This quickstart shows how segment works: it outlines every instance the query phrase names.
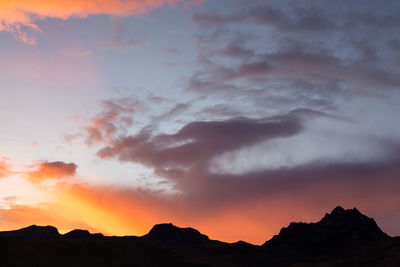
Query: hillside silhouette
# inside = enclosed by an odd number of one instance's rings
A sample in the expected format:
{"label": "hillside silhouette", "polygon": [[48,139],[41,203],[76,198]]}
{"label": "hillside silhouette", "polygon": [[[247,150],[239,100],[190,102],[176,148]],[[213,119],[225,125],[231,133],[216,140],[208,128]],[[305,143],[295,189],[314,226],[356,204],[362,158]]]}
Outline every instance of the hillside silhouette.
{"label": "hillside silhouette", "polygon": [[169,224],[159,224],[154,226],[149,233],[141,237],[132,236],[116,237],[104,236],[100,233],[92,234],[85,230],[78,229],[61,235],[56,228],[51,226],[38,226],[34,225],[18,230],[0,232],[0,266],[400,266],[400,237],[390,237],[381,230],[373,219],[362,214],[355,208],[346,210],[339,206],[316,223],[290,223],[288,227],[282,228],[280,233],[260,246],[254,245],[241,241],[234,243],[227,243],[210,239],[205,235],[192,228],[182,228]]}

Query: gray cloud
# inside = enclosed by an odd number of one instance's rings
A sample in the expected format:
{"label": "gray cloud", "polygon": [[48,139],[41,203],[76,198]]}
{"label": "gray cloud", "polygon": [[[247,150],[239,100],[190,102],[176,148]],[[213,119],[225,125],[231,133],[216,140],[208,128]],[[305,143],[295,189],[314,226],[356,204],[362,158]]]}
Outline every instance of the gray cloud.
{"label": "gray cloud", "polygon": [[257,104],[262,100],[266,103],[283,103],[288,107],[277,111],[306,107],[316,109],[331,110],[341,104],[344,99],[357,98],[361,95],[380,95],[384,91],[397,90],[400,86],[400,75],[396,59],[397,38],[400,34],[396,27],[400,8],[395,1],[387,1],[385,8],[377,8],[377,4],[372,1],[356,2],[300,1],[283,4],[278,1],[269,1],[268,4],[256,2],[243,4],[235,11],[229,13],[201,12],[193,16],[193,21],[199,25],[198,41],[200,50],[198,59],[199,69],[188,79],[187,90],[202,95],[216,94],[222,101],[243,100]]}
{"label": "gray cloud", "polygon": [[319,10],[311,9],[296,9],[296,18],[292,18],[287,14],[281,10],[267,5],[266,6],[247,9],[239,13],[223,16],[216,14],[198,14],[193,17],[193,20],[203,26],[246,23],[266,25],[273,27],[279,30],[292,31],[302,31],[319,32],[323,31],[334,30],[340,27],[335,22],[330,20],[319,12]]}
{"label": "gray cloud", "polygon": [[197,14],[193,16],[193,20],[197,23],[203,26],[212,26],[230,24],[240,24],[245,23],[265,25],[269,26],[281,31],[306,32],[314,32],[318,33],[339,30],[347,30],[350,28],[362,27],[385,28],[396,28],[400,21],[399,16],[400,11],[395,1],[386,1],[388,13],[378,13],[375,8],[376,2],[372,1],[366,1],[349,3],[348,1],[337,1],[333,3],[326,1],[309,1],[310,5],[303,1],[295,3],[288,1],[281,1],[286,2],[285,9],[279,8],[278,1],[271,1],[270,4],[259,5],[260,3],[247,4],[241,11],[232,14],[222,15],[215,13],[207,13]]}
{"label": "gray cloud", "polygon": [[117,140],[110,146],[99,151],[98,155],[103,158],[107,158],[115,156],[124,161],[135,161],[159,170],[174,169],[175,167],[182,168],[207,168],[205,166],[212,157],[218,154],[272,138],[288,136],[298,133],[301,129],[301,124],[299,120],[292,116],[288,115],[283,117],[260,119],[237,118],[224,121],[203,121],[190,123],[181,128],[177,133],[170,135],[164,135],[152,136],[150,131],[141,131],[138,135],[124,137]]}

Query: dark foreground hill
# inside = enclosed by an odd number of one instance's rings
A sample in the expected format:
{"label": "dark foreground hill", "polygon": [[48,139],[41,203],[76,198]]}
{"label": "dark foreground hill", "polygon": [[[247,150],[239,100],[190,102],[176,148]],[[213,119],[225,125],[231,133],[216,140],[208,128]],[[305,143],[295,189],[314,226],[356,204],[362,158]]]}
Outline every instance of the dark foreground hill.
{"label": "dark foreground hill", "polygon": [[63,235],[59,234],[57,229],[51,226],[37,226],[33,225],[19,230],[0,232],[0,266],[400,266],[400,237],[391,237],[382,232],[373,219],[361,214],[357,209],[345,210],[338,206],[331,213],[326,215],[318,223],[292,223],[278,234],[261,246],[252,245],[244,242],[226,243],[210,239],[193,228],[180,228],[170,224],[163,224],[155,225],[147,235],[140,237],[129,236],[123,237],[106,237],[101,234],[91,234],[85,230],[74,230]]}

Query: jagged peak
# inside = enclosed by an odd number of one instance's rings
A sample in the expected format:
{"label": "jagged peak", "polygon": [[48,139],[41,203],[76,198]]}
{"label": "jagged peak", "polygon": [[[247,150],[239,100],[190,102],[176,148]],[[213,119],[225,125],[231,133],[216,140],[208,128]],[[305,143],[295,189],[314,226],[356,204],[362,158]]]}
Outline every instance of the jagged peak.
{"label": "jagged peak", "polygon": [[354,207],[351,209],[344,209],[342,206],[338,206],[332,210],[331,213],[327,213],[321,220],[321,222],[323,222],[327,223],[327,222],[331,223],[334,221],[352,222],[357,221],[363,221],[367,223],[375,224],[376,225],[375,221],[371,218],[361,213],[358,209]]}
{"label": "jagged peak", "polygon": [[338,206],[332,210],[331,214],[340,213],[346,212],[345,211],[345,209],[341,206],[340,205]]}
{"label": "jagged peak", "polygon": [[338,206],[332,210],[330,214],[339,214],[350,213],[357,214],[365,216],[366,215],[364,215],[355,207],[354,207],[351,209],[345,209],[341,206],[340,205]]}
{"label": "jagged peak", "polygon": [[270,244],[274,244],[275,247],[284,246],[288,246],[289,243],[295,246],[300,243],[303,248],[307,247],[318,246],[324,244],[335,244],[339,246],[344,246],[348,243],[363,242],[362,240],[374,240],[387,237],[387,235],[381,230],[373,219],[364,215],[355,208],[351,209],[345,209],[340,206],[336,206],[331,212],[326,214],[319,222],[311,223],[290,223],[288,227],[282,228],[279,234],[274,236],[271,240],[267,241],[264,245]]}

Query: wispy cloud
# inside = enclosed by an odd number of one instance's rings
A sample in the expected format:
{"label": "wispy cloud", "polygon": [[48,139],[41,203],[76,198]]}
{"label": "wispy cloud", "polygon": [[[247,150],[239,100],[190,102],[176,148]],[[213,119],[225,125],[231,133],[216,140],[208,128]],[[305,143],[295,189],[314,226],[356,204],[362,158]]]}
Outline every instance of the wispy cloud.
{"label": "wispy cloud", "polygon": [[91,125],[86,127],[87,136],[86,140],[86,144],[90,145],[94,143],[102,143],[111,141],[114,136],[122,130],[132,124],[132,120],[131,116],[135,111],[139,103],[134,100],[127,98],[123,99],[118,99],[103,101],[102,103],[103,111],[96,116],[92,120]]}

